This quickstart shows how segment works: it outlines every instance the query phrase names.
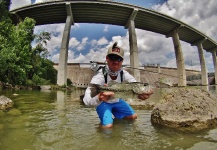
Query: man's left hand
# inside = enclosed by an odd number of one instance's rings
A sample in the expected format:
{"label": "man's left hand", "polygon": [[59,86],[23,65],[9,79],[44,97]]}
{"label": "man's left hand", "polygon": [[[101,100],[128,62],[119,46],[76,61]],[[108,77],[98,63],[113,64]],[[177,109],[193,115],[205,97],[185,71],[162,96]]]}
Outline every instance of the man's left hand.
{"label": "man's left hand", "polygon": [[149,97],[153,94],[153,90],[149,90],[151,91],[148,93],[140,94],[139,93],[138,98],[142,100],[147,100],[145,99],[151,98]]}

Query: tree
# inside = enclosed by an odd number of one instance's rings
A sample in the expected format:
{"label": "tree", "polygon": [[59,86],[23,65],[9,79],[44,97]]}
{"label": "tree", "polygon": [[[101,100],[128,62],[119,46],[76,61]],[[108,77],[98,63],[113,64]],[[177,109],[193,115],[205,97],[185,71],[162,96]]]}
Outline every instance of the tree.
{"label": "tree", "polygon": [[[30,18],[25,18],[23,22],[21,22],[16,26],[13,25],[11,19],[4,1],[0,5],[0,44],[0,81],[7,82],[13,85],[26,85],[29,83],[33,83],[32,80],[36,81],[38,85],[38,83],[43,84],[43,82],[50,83],[55,83],[56,74],[57,74],[53,66],[51,61],[46,58],[49,54],[47,50],[44,46],[46,45],[48,40],[50,40],[50,33],[43,32],[38,35],[34,35],[33,33],[35,25],[35,21]],[[37,44],[36,47],[32,48],[31,43],[35,40]]]}

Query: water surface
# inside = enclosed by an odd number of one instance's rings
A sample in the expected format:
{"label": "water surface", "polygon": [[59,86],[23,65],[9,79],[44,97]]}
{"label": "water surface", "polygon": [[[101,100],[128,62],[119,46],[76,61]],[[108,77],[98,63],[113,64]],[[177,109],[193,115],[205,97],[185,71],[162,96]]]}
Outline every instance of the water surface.
{"label": "water surface", "polygon": [[[80,101],[79,96],[85,92],[82,90],[76,90],[71,92],[55,91],[0,91],[0,95],[4,95],[12,99],[15,103],[14,108],[8,112],[0,113],[0,149],[5,150],[88,150],[138,150],[163,150],[161,149],[170,150],[202,150],[206,149],[217,150],[217,129],[208,130],[197,133],[185,133],[166,128],[153,127],[150,120],[151,110],[133,106],[138,115],[138,119],[134,121],[124,120],[114,120],[114,128],[105,130],[99,128],[99,120],[94,107],[87,107]],[[148,100],[154,102],[158,102],[163,90],[156,89],[154,95]],[[216,93],[216,88],[212,86],[213,87],[205,87],[205,89],[210,89],[212,93]],[[19,95],[14,95],[15,93]]]}

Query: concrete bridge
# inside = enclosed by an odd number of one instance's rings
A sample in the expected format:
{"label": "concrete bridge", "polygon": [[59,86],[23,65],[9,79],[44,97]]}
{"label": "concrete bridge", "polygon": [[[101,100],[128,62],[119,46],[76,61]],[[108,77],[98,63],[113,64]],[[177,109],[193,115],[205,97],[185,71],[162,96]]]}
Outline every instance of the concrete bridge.
{"label": "concrete bridge", "polygon": [[[67,73],[68,46],[71,27],[75,23],[97,23],[117,25],[127,28],[129,32],[130,54],[130,66],[134,68],[139,68],[139,60],[136,33],[135,28],[154,32],[165,35],[167,38],[172,37],[177,66],[177,78],[179,79],[178,84],[180,86],[186,86],[186,74],[183,55],[180,40],[187,42],[193,46],[197,46],[201,65],[202,85],[208,85],[208,80],[207,71],[204,54],[204,51],[212,53],[215,72],[215,81],[217,78],[217,61],[216,59],[217,43],[210,38],[194,28],[178,20],[158,12],[129,4],[103,0],[60,0],[58,1],[54,1],[25,6],[11,11],[13,19],[15,24],[27,17],[32,18],[36,20],[36,25],[40,25],[58,23],[65,23],[59,59],[57,83],[59,85],[66,85]],[[133,69],[132,73],[139,82],[141,79],[139,70]]]}

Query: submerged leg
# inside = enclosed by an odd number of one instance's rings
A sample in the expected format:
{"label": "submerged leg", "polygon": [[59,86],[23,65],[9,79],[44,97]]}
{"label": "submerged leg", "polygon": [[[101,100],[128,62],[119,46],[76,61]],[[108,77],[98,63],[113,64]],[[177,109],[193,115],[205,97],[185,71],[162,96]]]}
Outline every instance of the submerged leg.
{"label": "submerged leg", "polygon": [[103,102],[98,106],[96,107],[97,113],[99,117],[101,122],[102,128],[111,128],[113,125],[112,110],[111,104]]}

